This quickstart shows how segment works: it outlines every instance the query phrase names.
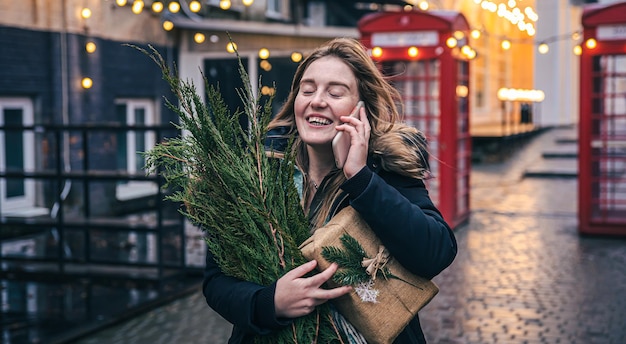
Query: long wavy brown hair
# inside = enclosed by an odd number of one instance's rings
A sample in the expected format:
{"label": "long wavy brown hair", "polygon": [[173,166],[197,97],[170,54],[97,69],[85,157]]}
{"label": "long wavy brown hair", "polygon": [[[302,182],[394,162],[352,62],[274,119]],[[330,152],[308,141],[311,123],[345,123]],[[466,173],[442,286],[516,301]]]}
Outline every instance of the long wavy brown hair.
{"label": "long wavy brown hair", "polygon": [[[402,103],[399,92],[390,84],[377,67],[360,42],[351,38],[336,38],[319,47],[306,57],[296,70],[288,99],[269,125],[267,129],[288,128],[286,136],[295,135],[294,149],[296,154],[296,164],[303,173],[305,178],[302,200],[306,200],[313,191],[307,179],[308,161],[306,146],[297,135],[294,107],[295,99],[299,92],[300,82],[305,71],[311,63],[323,57],[332,56],[341,59],[352,71],[356,77],[359,96],[364,102],[371,128],[369,144],[369,154],[378,156],[384,169],[416,178],[424,178],[426,170],[426,162],[424,156],[426,151],[424,135],[416,129],[400,123],[400,113],[397,105]],[[332,210],[332,206],[341,194],[339,186],[346,180],[341,170],[335,169],[330,173],[328,182],[322,191],[325,196],[313,220],[312,226],[317,229],[326,222]]]}

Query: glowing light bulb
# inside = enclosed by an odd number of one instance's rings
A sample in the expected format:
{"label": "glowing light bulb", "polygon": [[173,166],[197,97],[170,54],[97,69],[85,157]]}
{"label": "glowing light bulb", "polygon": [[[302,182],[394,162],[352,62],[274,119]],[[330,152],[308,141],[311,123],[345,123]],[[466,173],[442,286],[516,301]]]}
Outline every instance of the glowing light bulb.
{"label": "glowing light bulb", "polygon": [[135,0],[133,3],[131,11],[136,14],[140,14],[143,10],[144,6],[144,2]]}
{"label": "glowing light bulb", "polygon": [[121,7],[125,6],[127,4],[127,0],[116,0],[116,4]]}
{"label": "glowing light bulb", "polygon": [[597,41],[595,39],[591,38],[587,40],[586,39],[585,46],[589,49],[593,49],[597,47]]}
{"label": "glowing light bulb", "polygon": [[419,53],[419,52],[418,48],[413,46],[413,47],[408,48],[408,50],[407,52],[410,57],[417,57]]}
{"label": "glowing light bulb", "polygon": [[539,53],[544,54],[548,53],[549,49],[549,48],[548,44],[544,43],[541,43],[538,47],[538,49]]}
{"label": "glowing light bulb", "polygon": [[164,7],[163,3],[159,1],[156,1],[152,3],[151,8],[153,12],[158,13],[162,12],[164,8]]}
{"label": "glowing light bulb", "polygon": [[251,6],[253,4],[254,0],[244,0],[242,1],[245,6]]}
{"label": "glowing light bulb", "polygon": [[200,11],[201,9],[201,3],[198,1],[194,0],[189,3],[189,8],[192,12],[196,13]]}
{"label": "glowing light bulb", "polygon": [[259,58],[264,59],[265,59],[269,58],[270,54],[269,50],[266,48],[261,48],[258,53]]}
{"label": "glowing light bulb", "polygon": [[266,60],[262,60],[260,63],[260,67],[264,70],[266,71],[270,71],[272,69],[272,65]]}
{"label": "glowing light bulb", "polygon": [[91,78],[85,77],[81,80],[81,86],[85,89],[90,89],[93,85],[93,81]]}
{"label": "glowing light bulb", "polygon": [[92,53],[96,51],[96,44],[93,42],[87,42],[85,48],[88,53]]}
{"label": "glowing light bulb", "polygon": [[88,8],[83,8],[81,11],[81,17],[85,19],[87,19],[91,17],[92,13],[90,9]]}
{"label": "glowing light bulb", "polygon": [[503,50],[509,50],[511,47],[511,42],[508,40],[504,40],[503,42],[502,40],[501,46]]}
{"label": "glowing light bulb", "polygon": [[196,33],[194,36],[194,41],[199,44],[203,43],[205,40],[205,35],[202,33]]}
{"label": "glowing light bulb", "polygon": [[291,56],[291,60],[296,63],[298,63],[302,60],[303,56],[302,53],[295,51],[297,52],[292,52]]}
{"label": "glowing light bulb", "polygon": [[453,48],[457,46],[458,41],[454,37],[450,37],[446,40],[446,44],[449,48]]}
{"label": "glowing light bulb", "polygon": [[471,36],[473,39],[477,39],[480,38],[481,34],[481,32],[480,31],[475,29],[471,31]]}
{"label": "glowing light bulb", "polygon": [[580,56],[582,53],[582,47],[580,45],[576,45],[573,49],[573,53],[578,56]]}
{"label": "glowing light bulb", "polygon": [[464,98],[468,96],[469,92],[469,90],[467,86],[463,85],[457,85],[456,90],[456,95],[461,98]]}
{"label": "glowing light bulb", "polygon": [[234,53],[237,49],[237,45],[233,42],[229,42],[227,45],[226,50],[230,53]]}
{"label": "glowing light bulb", "polygon": [[271,96],[275,94],[275,88],[266,86],[263,86],[261,89],[261,94],[267,96]]}
{"label": "glowing light bulb", "polygon": [[176,1],[172,1],[174,2],[170,2],[168,6],[168,10],[172,13],[176,13],[180,11],[180,4]]}
{"label": "glowing light bulb", "polygon": [[380,47],[374,47],[371,52],[372,56],[378,58],[382,56],[383,52],[382,48]]}
{"label": "glowing light bulb", "polygon": [[173,22],[167,20],[165,21],[164,21],[162,25],[165,31],[171,31],[174,27],[174,26]]}
{"label": "glowing light bulb", "polygon": [[231,1],[229,0],[220,0],[219,6],[222,10],[226,10],[230,9],[231,5]]}

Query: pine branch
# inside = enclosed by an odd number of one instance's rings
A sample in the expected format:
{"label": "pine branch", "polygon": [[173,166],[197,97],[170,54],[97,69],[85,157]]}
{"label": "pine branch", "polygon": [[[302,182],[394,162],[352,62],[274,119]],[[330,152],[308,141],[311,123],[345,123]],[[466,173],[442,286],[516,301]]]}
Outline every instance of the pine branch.
{"label": "pine branch", "polygon": [[[347,234],[341,236],[340,240],[344,249],[332,246],[323,246],[321,254],[326,260],[332,263],[337,263],[339,267],[338,271],[333,275],[333,281],[341,285],[348,285],[355,286],[362,282],[366,282],[373,278],[367,273],[366,268],[362,266],[363,259],[368,258],[366,252],[355,238]],[[375,277],[390,278],[400,279],[396,276],[386,267],[374,271]]]}
{"label": "pine branch", "polygon": [[[309,236],[308,222],[300,204],[299,196],[294,183],[295,160],[289,149],[282,159],[266,157],[264,143],[267,134],[266,129],[272,114],[271,100],[262,105],[254,94],[247,74],[239,58],[239,71],[245,88],[236,90],[244,104],[243,109],[231,113],[225,103],[218,87],[209,84],[208,79],[203,75],[206,102],[198,93],[192,82],[179,79],[155,49],[150,46],[150,51],[135,47],[147,55],[158,65],[177,100],[177,105],[166,98],[165,104],[179,116],[180,123],[177,127],[186,134],[161,143],[146,153],[147,171],[158,171],[166,179],[166,185],[174,190],[166,198],[185,204],[179,211],[204,231],[207,245],[224,274],[262,285],[270,285],[288,271],[307,262],[297,246]],[[334,324],[327,305],[322,305],[309,315],[295,319],[291,326],[266,336],[255,336],[255,343],[330,343],[343,342]],[[249,131],[245,132],[239,124],[239,118],[243,113],[248,117]]]}

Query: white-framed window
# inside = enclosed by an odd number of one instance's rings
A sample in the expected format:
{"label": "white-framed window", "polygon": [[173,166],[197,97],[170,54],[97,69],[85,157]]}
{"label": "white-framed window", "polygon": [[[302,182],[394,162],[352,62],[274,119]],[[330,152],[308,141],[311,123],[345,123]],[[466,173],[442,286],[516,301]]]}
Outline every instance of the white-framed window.
{"label": "white-framed window", "polygon": [[[119,170],[132,174],[144,173],[145,169],[145,159],[143,153],[154,147],[156,143],[156,136],[153,131],[130,130],[117,132],[117,166]],[[118,99],[115,103],[116,115],[118,122],[128,125],[154,125],[158,122],[155,107],[155,102],[147,99]],[[158,187],[157,183],[150,181],[119,181],[116,188],[116,198],[119,200],[127,200],[155,194]]]}
{"label": "white-framed window", "polygon": [[[35,168],[35,149],[34,134],[32,130],[0,130],[0,170],[4,172],[10,171],[17,172],[33,172]],[[22,216],[39,215],[47,213],[47,209],[35,207],[35,180],[22,178],[0,178],[0,206],[4,216]],[[26,98],[0,97],[0,125],[13,126],[32,126],[34,122],[34,113],[32,100]]]}
{"label": "white-framed window", "polygon": [[288,19],[289,15],[288,13],[289,5],[288,0],[267,0],[266,7],[266,17],[279,20]]}

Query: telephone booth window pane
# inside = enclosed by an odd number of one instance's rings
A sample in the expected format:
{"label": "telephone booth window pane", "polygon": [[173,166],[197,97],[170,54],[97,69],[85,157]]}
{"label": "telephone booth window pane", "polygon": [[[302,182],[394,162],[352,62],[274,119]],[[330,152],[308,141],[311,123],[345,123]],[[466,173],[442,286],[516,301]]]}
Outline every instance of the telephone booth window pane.
{"label": "telephone booth window pane", "polygon": [[621,216],[626,210],[626,55],[605,55],[593,57],[592,132],[592,203],[592,218],[598,220],[619,220]]}
{"label": "telephone booth window pane", "polygon": [[440,64],[439,60],[434,59],[432,60],[408,61],[388,61],[383,63],[383,73],[390,77],[392,85],[399,91],[402,97],[405,121],[409,124],[423,131],[427,136],[431,138],[439,135],[439,118],[440,114],[439,103],[439,80]]}
{"label": "telephone booth window pane", "polygon": [[456,208],[456,214],[461,215],[469,212],[469,176],[470,170],[471,148],[469,130],[469,61],[459,60],[457,62],[456,98],[457,104],[457,160],[456,173],[457,185],[456,189],[458,194],[454,197],[457,201]]}
{"label": "telephone booth window pane", "polygon": [[426,181],[430,196],[436,205],[439,201],[439,188],[440,178],[438,178],[439,166],[438,156],[439,152],[438,145],[440,130],[440,96],[439,92],[440,84],[440,60],[437,59],[410,61],[403,60],[399,61],[386,61],[382,63],[383,73],[389,77],[392,85],[399,91],[402,98],[401,107],[404,111],[404,122],[424,132],[428,140],[430,170],[434,177]]}

